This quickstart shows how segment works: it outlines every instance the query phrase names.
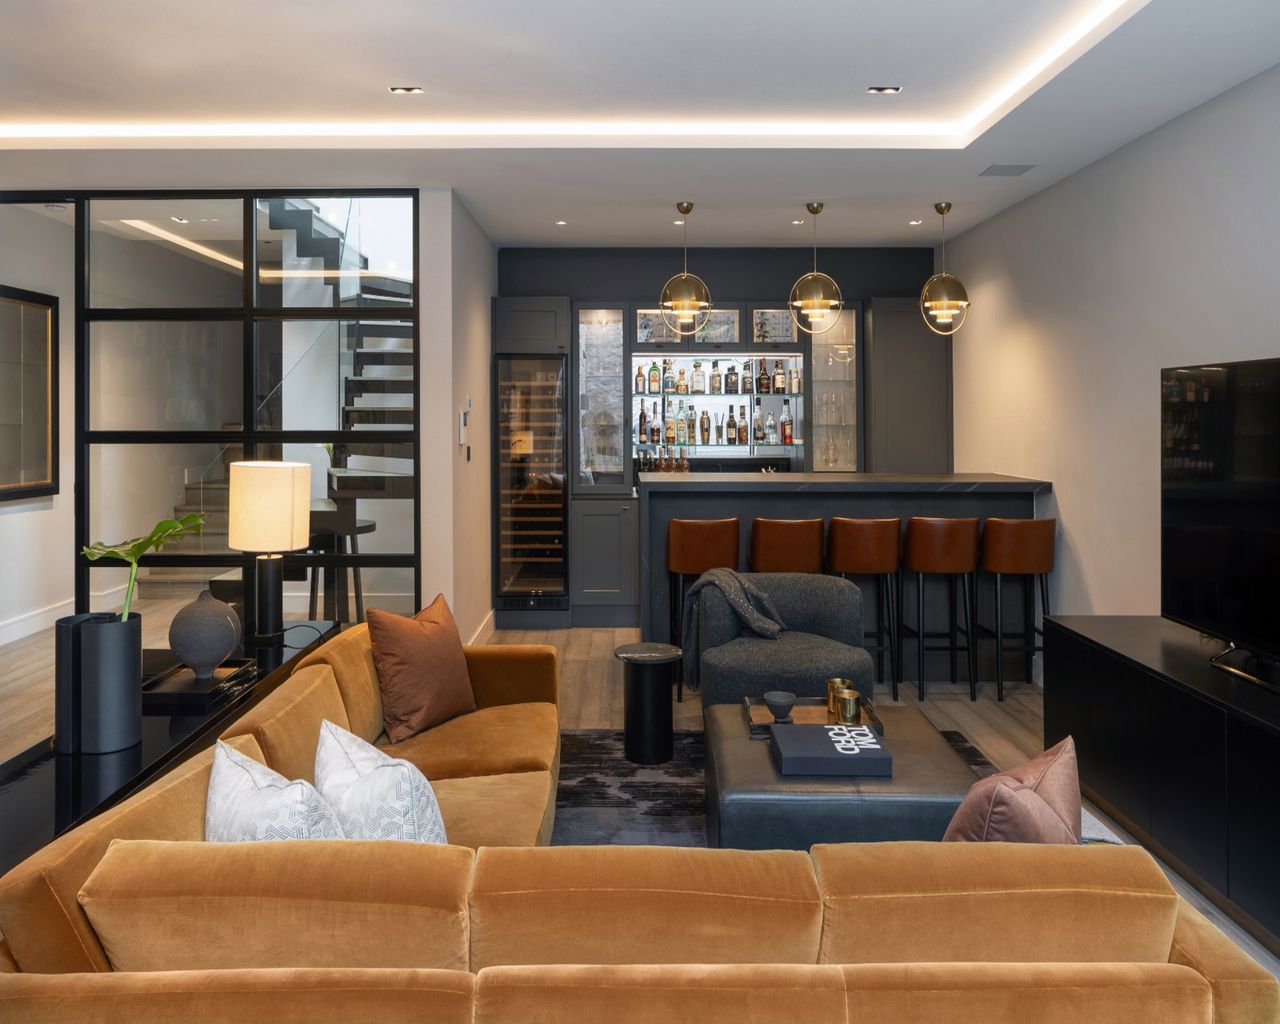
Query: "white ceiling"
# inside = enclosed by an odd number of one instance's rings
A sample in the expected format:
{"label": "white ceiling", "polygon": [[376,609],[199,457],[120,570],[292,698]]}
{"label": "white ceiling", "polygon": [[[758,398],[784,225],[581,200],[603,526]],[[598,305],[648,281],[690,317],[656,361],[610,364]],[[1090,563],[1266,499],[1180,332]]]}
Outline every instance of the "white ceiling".
{"label": "white ceiling", "polygon": [[[819,224],[823,244],[934,244],[939,235],[933,200],[953,200],[952,235],[971,226],[1280,61],[1280,3],[1275,0],[1111,0],[1107,3],[1054,0],[899,0],[874,6],[816,0],[795,9],[745,0],[655,0],[626,6],[567,0],[545,5],[485,0],[447,7],[410,0],[253,4],[240,0],[201,5],[132,0],[91,19],[75,0],[45,0],[22,10],[22,30],[0,38],[0,187],[441,186],[454,187],[495,242],[506,245],[657,245],[678,243],[674,200],[694,199],[690,244],[807,245],[807,198],[828,203]],[[687,135],[604,137],[519,134],[534,122],[610,123],[677,119],[732,126],[714,138]],[[990,128],[955,129],[1055,44],[1105,7],[1112,13],[1010,97]],[[234,136],[225,123],[315,121],[364,123],[364,137],[290,135],[288,124],[273,137]],[[176,121],[222,123],[213,138],[147,139],[135,135]],[[5,139],[14,125],[68,132],[68,122],[89,123],[99,138]],[[881,145],[886,127],[944,122],[944,134],[900,138],[893,149]],[[433,135],[421,127],[445,118],[490,128],[467,137]],[[978,177],[993,162],[1036,164],[1023,178]],[[902,84],[900,97],[869,97],[866,85]],[[423,96],[391,97],[389,84],[422,85]],[[381,124],[417,125],[397,138]],[[787,135],[787,126],[802,123],[809,135]]]}

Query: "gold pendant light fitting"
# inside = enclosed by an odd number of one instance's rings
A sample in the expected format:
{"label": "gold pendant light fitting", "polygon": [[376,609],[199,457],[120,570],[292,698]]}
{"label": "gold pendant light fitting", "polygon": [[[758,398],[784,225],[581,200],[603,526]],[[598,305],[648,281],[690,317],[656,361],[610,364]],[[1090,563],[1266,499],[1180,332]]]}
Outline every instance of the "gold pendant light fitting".
{"label": "gold pendant light fitting", "polygon": [[698,333],[706,324],[711,312],[711,299],[708,287],[700,278],[688,272],[687,255],[687,218],[695,206],[691,201],[678,201],[675,208],[682,215],[683,243],[684,256],[682,272],[670,278],[660,292],[659,309],[664,324],[678,336],[685,337]]}
{"label": "gold pendant light fitting", "polygon": [[839,287],[832,278],[817,270],[817,257],[816,218],[824,210],[824,202],[810,201],[805,205],[813,220],[813,270],[799,278],[792,287],[787,306],[798,329],[810,334],[822,334],[832,329],[839,320],[844,305]]}
{"label": "gold pendant light fitting", "polygon": [[942,255],[942,270],[928,279],[922,290],[919,301],[922,318],[931,331],[937,334],[947,336],[954,334],[966,320],[970,304],[966,290],[960,280],[946,271],[946,231],[945,218],[952,208],[952,203],[943,201],[934,204],[934,209],[943,218]]}

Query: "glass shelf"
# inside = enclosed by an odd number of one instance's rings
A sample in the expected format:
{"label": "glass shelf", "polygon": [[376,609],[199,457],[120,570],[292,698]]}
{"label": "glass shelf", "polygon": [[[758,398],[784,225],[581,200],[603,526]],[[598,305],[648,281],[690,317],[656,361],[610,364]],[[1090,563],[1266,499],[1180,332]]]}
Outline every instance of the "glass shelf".
{"label": "glass shelf", "polygon": [[802,439],[789,444],[778,443],[774,444],[750,442],[746,444],[694,444],[662,443],[656,444],[649,442],[642,443],[632,442],[634,448],[639,450],[648,449],[670,448],[685,451],[708,449],[721,450],[748,450],[765,448],[787,450],[805,447]]}
{"label": "glass shelf", "polygon": [[805,397],[803,393],[797,392],[767,392],[761,393],[749,392],[736,394],[670,393],[661,394],[645,393],[633,393],[633,399],[642,399],[648,401],[663,399],[690,400],[722,400],[727,399],[738,402],[743,402],[747,400],[777,398],[783,399],[800,398]]}

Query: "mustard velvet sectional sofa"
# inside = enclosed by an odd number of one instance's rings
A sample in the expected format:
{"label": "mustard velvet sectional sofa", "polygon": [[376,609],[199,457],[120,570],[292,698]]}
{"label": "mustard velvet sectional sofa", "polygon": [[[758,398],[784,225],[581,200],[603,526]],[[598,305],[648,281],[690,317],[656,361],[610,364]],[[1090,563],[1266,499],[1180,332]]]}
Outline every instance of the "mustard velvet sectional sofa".
{"label": "mustard velvet sectional sofa", "polygon": [[[450,839],[448,846],[355,840],[219,844],[201,841],[211,753],[196,756],[133,797],[55,841],[0,880],[0,1022],[321,1021],[667,1024],[671,1022],[951,1022],[955,1024],[1276,1024],[1280,1019],[1280,986],[1177,894],[1141,848],[905,843],[817,846],[809,853],[633,847],[546,847],[554,810],[559,745],[553,648],[467,648],[478,710],[394,747],[433,779]],[[366,630],[357,627],[314,652],[292,677],[226,731],[229,744],[288,776],[309,778],[320,721],[327,718],[374,742],[380,738],[381,712]]]}

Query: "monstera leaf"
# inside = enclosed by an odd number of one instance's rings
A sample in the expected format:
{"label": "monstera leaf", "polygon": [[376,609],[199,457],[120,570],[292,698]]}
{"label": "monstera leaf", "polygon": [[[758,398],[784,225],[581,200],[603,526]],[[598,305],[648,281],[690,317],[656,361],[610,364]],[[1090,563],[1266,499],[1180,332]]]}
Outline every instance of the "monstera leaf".
{"label": "monstera leaf", "polygon": [[121,621],[126,620],[130,612],[135,590],[139,559],[149,551],[158,550],[170,542],[199,533],[203,528],[205,515],[202,511],[185,515],[178,519],[163,519],[146,535],[113,544],[97,542],[83,548],[82,553],[90,562],[102,559],[116,559],[128,563],[130,572],[121,614]]}

